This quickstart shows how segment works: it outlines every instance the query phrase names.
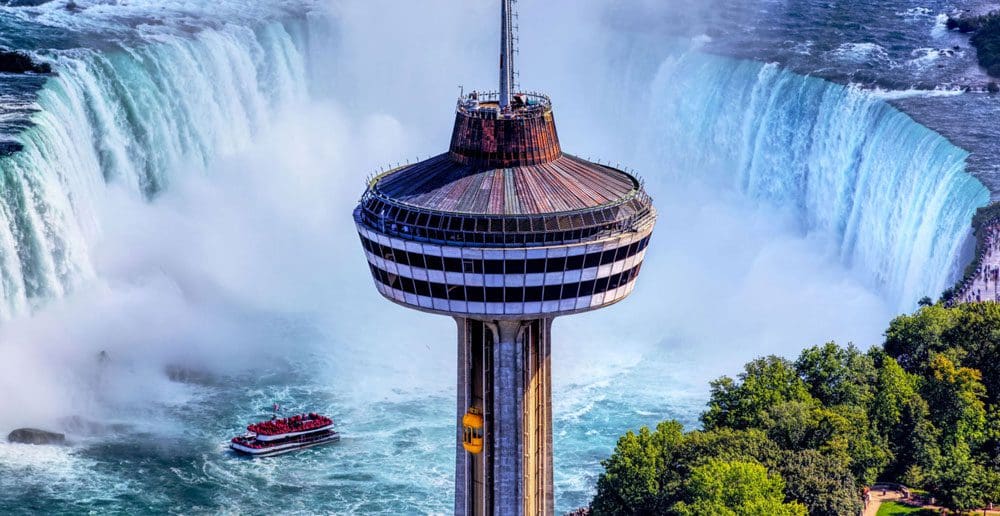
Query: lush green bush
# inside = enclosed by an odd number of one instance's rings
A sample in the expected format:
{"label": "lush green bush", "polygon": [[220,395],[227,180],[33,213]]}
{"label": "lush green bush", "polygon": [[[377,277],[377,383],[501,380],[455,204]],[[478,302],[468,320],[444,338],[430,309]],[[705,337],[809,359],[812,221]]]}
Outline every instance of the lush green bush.
{"label": "lush green bush", "polygon": [[[1000,304],[987,303],[956,306],[932,305],[891,321],[883,347],[864,352],[831,344],[805,349],[795,362],[772,356],[751,361],[737,378],[723,377],[713,382],[707,411],[702,416],[703,430],[685,433],[678,422],[663,422],[654,431],[644,428],[621,438],[612,456],[606,460],[591,507],[594,514],[693,514],[708,509],[717,514],[751,514],[749,507],[765,506],[774,514],[796,514],[803,506],[810,515],[854,515],[859,512],[861,487],[879,481],[901,482],[927,490],[943,504],[962,511],[1000,501]],[[705,483],[705,472],[727,479],[722,485]]]}

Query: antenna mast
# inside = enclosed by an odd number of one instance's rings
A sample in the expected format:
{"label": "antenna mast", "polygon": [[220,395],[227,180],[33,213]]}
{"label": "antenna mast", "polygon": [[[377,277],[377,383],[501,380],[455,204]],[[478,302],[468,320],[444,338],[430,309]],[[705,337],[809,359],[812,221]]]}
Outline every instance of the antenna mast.
{"label": "antenna mast", "polygon": [[514,56],[515,48],[513,0],[502,0],[501,16],[502,22],[501,35],[500,84],[499,102],[502,111],[510,108],[515,73]]}

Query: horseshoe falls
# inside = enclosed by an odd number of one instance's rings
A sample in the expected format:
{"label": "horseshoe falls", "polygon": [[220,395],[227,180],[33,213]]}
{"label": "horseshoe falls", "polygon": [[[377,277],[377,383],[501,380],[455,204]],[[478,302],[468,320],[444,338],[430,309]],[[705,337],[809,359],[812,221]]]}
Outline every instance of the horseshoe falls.
{"label": "horseshoe falls", "polygon": [[734,188],[756,202],[774,205],[791,212],[803,233],[816,232],[832,236],[839,261],[864,276],[870,285],[901,310],[911,310],[922,296],[934,298],[955,282],[974,211],[989,202],[990,192],[964,168],[968,154],[882,100],[878,93],[795,74],[772,64],[763,64],[692,52],[666,59],[651,87],[650,120],[644,137],[646,146],[675,173],[670,179],[690,179],[690,175],[707,176]]}
{"label": "horseshoe falls", "polygon": [[22,314],[46,300],[63,296],[93,274],[88,245],[102,233],[98,210],[109,184],[150,200],[169,185],[174,174],[199,174],[218,156],[231,154],[250,145],[257,130],[266,125],[275,112],[306,98],[308,29],[306,21],[285,23],[273,22],[255,26],[225,25],[193,34],[155,35],[134,45],[106,50],[82,48],[47,55],[57,73],[37,92],[27,128],[14,137],[23,149],[0,158],[0,317]]}

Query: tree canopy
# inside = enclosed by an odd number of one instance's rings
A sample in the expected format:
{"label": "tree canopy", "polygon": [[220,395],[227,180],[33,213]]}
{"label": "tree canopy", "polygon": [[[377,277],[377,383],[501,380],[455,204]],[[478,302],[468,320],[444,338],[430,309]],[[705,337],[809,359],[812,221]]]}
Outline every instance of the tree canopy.
{"label": "tree canopy", "polygon": [[856,515],[861,508],[861,488],[877,481],[899,482],[930,491],[942,504],[961,511],[1000,502],[1000,305],[991,303],[951,306],[925,304],[916,313],[895,318],[885,333],[885,345],[863,352],[853,346],[841,347],[832,343],[805,349],[795,361],[773,356],[752,360],[736,378],[723,377],[711,382],[709,406],[702,416],[703,429],[685,433],[681,425],[672,421],[624,435],[604,466],[591,507],[593,514],[767,514]]}
{"label": "tree canopy", "polygon": [[713,459],[693,469],[684,483],[683,492],[688,501],[678,502],[672,509],[680,516],[700,516],[708,514],[726,516],[805,516],[806,508],[798,502],[785,503],[785,482],[777,473],[769,473],[767,469],[759,463]]}

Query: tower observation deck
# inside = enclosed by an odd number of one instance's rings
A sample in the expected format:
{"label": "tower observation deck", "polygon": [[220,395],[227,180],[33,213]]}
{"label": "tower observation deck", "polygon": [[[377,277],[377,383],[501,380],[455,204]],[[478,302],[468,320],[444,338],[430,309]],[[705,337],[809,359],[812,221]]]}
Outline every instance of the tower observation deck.
{"label": "tower observation deck", "polygon": [[598,309],[621,301],[633,291],[657,216],[651,200],[636,177],[616,168],[587,161],[561,151],[550,98],[541,94],[513,92],[513,0],[503,0],[500,87],[495,93],[472,93],[459,98],[450,150],[428,160],[390,170],[372,179],[353,214],[376,287],[383,296],[405,307],[453,317],[458,323],[456,466],[455,513],[462,515],[554,514],[551,408],[551,325],[554,318]]}

